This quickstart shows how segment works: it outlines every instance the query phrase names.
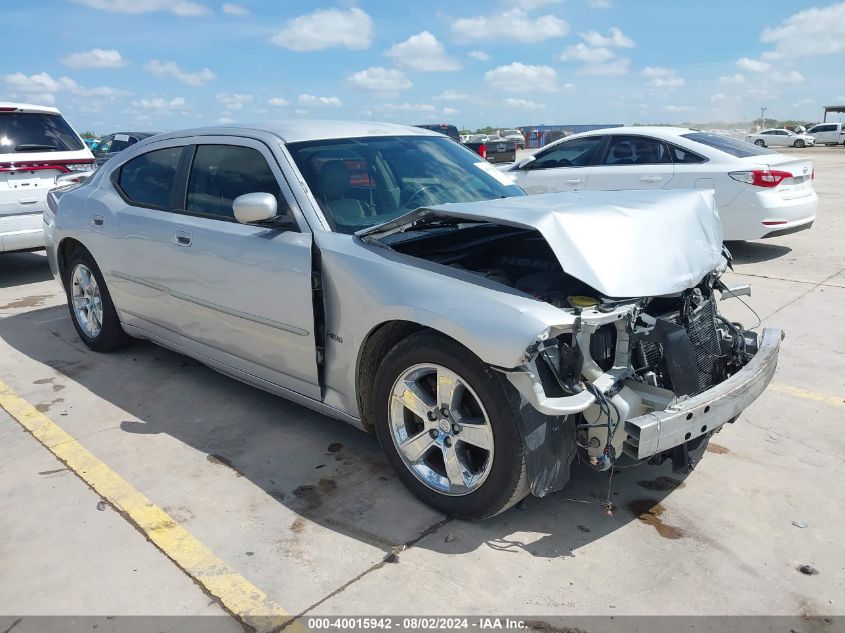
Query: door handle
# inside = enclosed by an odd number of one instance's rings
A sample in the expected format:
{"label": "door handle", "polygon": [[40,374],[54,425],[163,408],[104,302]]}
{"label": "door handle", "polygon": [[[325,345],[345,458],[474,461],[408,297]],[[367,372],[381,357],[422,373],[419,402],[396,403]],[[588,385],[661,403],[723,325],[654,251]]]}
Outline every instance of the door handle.
{"label": "door handle", "polygon": [[186,247],[192,245],[192,236],[187,230],[180,229],[175,232],[174,241],[175,245]]}
{"label": "door handle", "polygon": [[565,181],[566,184],[575,185],[582,183],[582,179],[569,179]]}
{"label": "door handle", "polygon": [[97,215],[91,217],[91,224],[94,226],[103,226],[104,222],[104,220],[103,216]]}
{"label": "door handle", "polygon": [[659,182],[663,180],[663,176],[642,176],[641,178],[640,176],[640,181],[644,182],[653,183]]}

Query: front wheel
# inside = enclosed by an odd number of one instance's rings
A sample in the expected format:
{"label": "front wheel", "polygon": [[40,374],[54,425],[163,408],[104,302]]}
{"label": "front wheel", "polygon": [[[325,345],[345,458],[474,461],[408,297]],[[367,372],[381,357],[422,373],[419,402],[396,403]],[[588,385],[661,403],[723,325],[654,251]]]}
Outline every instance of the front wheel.
{"label": "front wheel", "polygon": [[755,140],[754,144],[760,147],[765,147],[765,141],[761,139],[756,139],[758,140]]}
{"label": "front wheel", "polygon": [[500,513],[519,501],[528,493],[524,446],[517,428],[516,413],[505,395],[502,378],[468,350],[452,340],[432,332],[423,331],[402,340],[384,358],[375,376],[375,431],[388,459],[404,484],[422,501],[448,515],[466,519],[482,519]]}
{"label": "front wheel", "polygon": [[78,247],[69,256],[65,269],[65,286],[68,305],[74,326],[82,341],[92,350],[102,352],[112,351],[125,345],[129,338],[123,330],[101,272],[91,254],[84,248]]}
{"label": "front wheel", "polygon": [[805,143],[804,141],[799,139],[794,142],[794,147],[797,148],[803,148],[805,147]]}

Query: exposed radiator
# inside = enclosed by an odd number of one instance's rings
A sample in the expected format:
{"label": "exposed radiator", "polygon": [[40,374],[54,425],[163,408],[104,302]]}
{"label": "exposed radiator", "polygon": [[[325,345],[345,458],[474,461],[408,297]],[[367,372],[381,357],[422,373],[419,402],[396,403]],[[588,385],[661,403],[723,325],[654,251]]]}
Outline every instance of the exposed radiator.
{"label": "exposed radiator", "polygon": [[691,313],[687,331],[694,348],[699,373],[699,391],[704,391],[723,379],[723,365],[716,322],[716,308],[713,299],[707,299]]}

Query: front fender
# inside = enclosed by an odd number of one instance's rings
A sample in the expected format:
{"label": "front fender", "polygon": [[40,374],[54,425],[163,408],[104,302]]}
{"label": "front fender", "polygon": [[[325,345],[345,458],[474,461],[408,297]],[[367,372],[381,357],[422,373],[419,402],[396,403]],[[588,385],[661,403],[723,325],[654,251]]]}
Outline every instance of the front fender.
{"label": "front fender", "polygon": [[371,332],[382,324],[393,321],[406,321],[439,331],[461,343],[487,364],[513,369],[523,363],[526,350],[551,327],[572,322],[571,314],[475,274],[429,262],[365,243],[358,238],[332,233],[324,233],[314,237],[320,252],[320,271],[325,309],[326,346],[325,353],[325,403],[356,417],[360,417],[356,400],[355,383],[358,359],[362,346]]}

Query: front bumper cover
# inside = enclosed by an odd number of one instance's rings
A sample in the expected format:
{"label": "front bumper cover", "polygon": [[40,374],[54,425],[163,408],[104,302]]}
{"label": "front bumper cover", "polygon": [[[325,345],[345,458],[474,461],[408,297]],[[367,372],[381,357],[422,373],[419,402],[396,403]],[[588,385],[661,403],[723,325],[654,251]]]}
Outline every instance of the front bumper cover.
{"label": "front bumper cover", "polygon": [[767,328],[762,333],[757,353],[741,370],[721,383],[697,395],[662,410],[629,419],[624,422],[624,431],[627,436],[623,446],[624,452],[634,459],[641,460],[663,452],[717,429],[727,422],[734,420],[739,414],[761,395],[771,380],[776,369],[780,345],[783,335],[782,330]]}

